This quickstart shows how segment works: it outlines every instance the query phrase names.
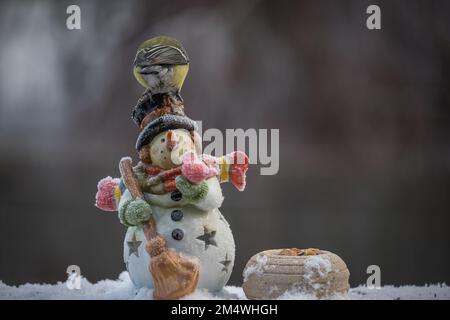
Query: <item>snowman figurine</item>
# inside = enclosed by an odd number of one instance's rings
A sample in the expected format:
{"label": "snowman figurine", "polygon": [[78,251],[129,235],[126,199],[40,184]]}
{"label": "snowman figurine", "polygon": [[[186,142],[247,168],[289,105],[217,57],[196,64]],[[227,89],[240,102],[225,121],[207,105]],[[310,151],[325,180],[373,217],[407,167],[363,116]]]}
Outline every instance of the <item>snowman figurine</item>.
{"label": "snowman figurine", "polygon": [[197,131],[196,123],[185,115],[183,101],[179,93],[188,69],[188,58],[185,50],[177,40],[167,37],[158,37],[146,41],[139,47],[134,64],[134,73],[138,81],[147,88],[133,110],[132,118],[139,127],[140,131],[136,144],[140,162],[132,170],[144,197],[139,199],[134,198],[121,179],[106,178],[99,181],[96,199],[96,206],[107,211],[117,211],[121,223],[128,227],[124,240],[123,255],[125,264],[131,279],[137,288],[145,287],[154,288],[154,280],[149,270],[151,259],[146,249],[147,238],[143,226],[151,216],[154,220],[157,232],[167,242],[167,247],[180,255],[195,259],[199,267],[197,287],[213,291],[220,291],[230,278],[235,259],[235,244],[229,224],[219,210],[223,200],[220,182],[231,181],[241,192],[245,186],[245,174],[248,168],[248,158],[243,152],[234,152],[219,158],[201,155],[201,139]]}

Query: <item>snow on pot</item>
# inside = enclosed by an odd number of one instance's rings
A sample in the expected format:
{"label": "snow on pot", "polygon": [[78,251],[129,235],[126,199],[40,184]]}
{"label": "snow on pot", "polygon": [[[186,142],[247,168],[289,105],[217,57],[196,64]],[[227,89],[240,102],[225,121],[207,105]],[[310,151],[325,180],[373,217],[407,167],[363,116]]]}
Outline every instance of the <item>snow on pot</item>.
{"label": "snow on pot", "polygon": [[349,288],[349,271],[345,263],[340,257],[333,253],[327,251],[316,249],[303,249],[293,248],[291,249],[281,249],[267,250],[254,255],[248,262],[243,273],[244,280],[243,289],[248,299],[273,299],[281,296],[288,292],[296,293],[300,292],[320,299],[330,297],[336,294],[344,294],[348,292]]}

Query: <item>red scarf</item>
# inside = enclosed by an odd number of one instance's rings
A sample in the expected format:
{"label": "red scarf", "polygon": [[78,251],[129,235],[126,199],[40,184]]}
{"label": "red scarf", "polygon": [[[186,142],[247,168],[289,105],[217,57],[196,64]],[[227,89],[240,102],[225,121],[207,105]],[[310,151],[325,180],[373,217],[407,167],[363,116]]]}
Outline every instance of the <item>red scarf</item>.
{"label": "red scarf", "polygon": [[161,168],[156,166],[148,165],[146,169],[146,172],[148,176],[152,177],[157,175],[165,171],[169,174],[163,175],[163,179],[164,187],[165,192],[172,192],[177,190],[176,186],[175,179],[179,173],[180,172],[172,173],[175,171],[171,170],[165,170]]}

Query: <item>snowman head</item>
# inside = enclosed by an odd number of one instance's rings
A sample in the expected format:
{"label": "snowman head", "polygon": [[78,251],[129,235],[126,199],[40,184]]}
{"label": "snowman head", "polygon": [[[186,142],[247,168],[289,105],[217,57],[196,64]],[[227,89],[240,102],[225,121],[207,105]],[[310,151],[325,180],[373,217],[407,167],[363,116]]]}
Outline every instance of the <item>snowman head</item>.
{"label": "snowman head", "polygon": [[184,155],[189,152],[193,152],[197,154],[201,154],[201,142],[199,134],[194,131],[189,131],[185,129],[174,129],[165,131],[158,134],[152,139],[150,143],[141,149],[140,153],[140,157],[143,162],[146,162],[166,170],[169,169],[180,166],[182,164]]}

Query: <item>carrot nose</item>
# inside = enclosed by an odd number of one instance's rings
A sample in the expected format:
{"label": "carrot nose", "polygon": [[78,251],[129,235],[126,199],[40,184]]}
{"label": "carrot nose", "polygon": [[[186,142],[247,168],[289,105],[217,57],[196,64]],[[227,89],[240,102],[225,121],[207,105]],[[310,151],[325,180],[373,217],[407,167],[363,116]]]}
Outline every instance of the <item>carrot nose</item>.
{"label": "carrot nose", "polygon": [[173,149],[176,145],[177,141],[177,137],[176,133],[171,130],[170,129],[167,133],[166,138],[166,146],[169,151],[172,151]]}

